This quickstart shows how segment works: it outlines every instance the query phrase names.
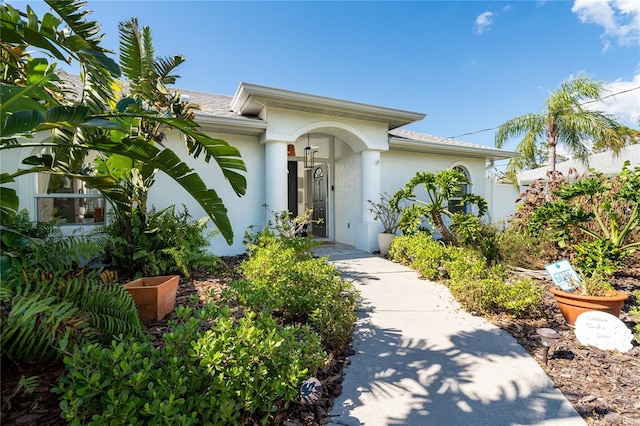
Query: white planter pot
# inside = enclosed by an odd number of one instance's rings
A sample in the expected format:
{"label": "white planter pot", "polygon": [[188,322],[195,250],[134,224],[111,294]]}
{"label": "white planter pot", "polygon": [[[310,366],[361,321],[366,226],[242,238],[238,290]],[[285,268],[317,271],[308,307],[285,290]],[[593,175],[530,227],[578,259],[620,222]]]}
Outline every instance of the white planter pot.
{"label": "white planter pot", "polygon": [[390,246],[396,236],[396,234],[383,233],[379,233],[378,236],[378,241],[380,253],[385,256],[388,255],[389,249]]}

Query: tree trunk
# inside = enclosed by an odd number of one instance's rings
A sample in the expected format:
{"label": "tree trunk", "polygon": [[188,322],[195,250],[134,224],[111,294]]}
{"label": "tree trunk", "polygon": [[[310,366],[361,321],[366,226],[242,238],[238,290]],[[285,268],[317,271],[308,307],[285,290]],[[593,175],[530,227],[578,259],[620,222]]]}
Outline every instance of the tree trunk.
{"label": "tree trunk", "polygon": [[451,232],[448,229],[444,223],[442,216],[439,212],[434,212],[432,215],[432,219],[434,224],[442,236],[443,240],[448,244],[455,244],[456,240],[455,235]]}
{"label": "tree trunk", "polygon": [[548,169],[552,171],[556,171],[556,149],[557,145],[558,135],[555,123],[553,123],[547,135],[548,153]]}

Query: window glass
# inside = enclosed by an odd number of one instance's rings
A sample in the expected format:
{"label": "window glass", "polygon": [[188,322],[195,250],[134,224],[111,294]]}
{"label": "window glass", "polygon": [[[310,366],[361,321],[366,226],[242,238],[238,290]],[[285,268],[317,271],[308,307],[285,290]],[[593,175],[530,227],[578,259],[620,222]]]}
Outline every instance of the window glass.
{"label": "window glass", "polygon": [[104,224],[106,201],[96,189],[90,187],[84,182],[78,179],[64,178],[61,187],[52,193],[47,193],[51,175],[44,173],[39,173],[36,180],[37,190],[36,198],[37,220],[41,222],[48,222],[55,219],[61,225],[95,224]]}
{"label": "window glass", "polygon": [[[466,203],[462,205],[460,204],[462,197],[470,193],[470,185],[465,183],[460,185],[459,189],[454,196],[450,198],[449,202],[448,209],[451,213],[459,213],[457,212],[465,213],[469,213],[469,205],[470,204]],[[462,173],[469,179],[469,174],[467,170],[457,165],[454,169]]]}

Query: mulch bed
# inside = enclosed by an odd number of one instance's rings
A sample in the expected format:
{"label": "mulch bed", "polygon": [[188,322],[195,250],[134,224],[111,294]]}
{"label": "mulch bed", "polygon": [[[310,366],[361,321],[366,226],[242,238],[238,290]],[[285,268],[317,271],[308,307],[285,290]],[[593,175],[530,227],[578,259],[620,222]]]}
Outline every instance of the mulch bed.
{"label": "mulch bed", "polygon": [[[557,388],[561,390],[589,425],[609,425],[640,426],[640,346],[636,345],[632,350],[622,353],[583,346],[577,341],[571,328],[566,325],[551,295],[548,291],[544,310],[550,314],[548,318],[517,320],[505,317],[493,318],[494,323],[511,334],[543,367]],[[64,364],[58,363],[20,365],[2,358],[2,408],[0,424],[10,426],[63,425],[67,423],[60,418],[57,395],[50,393],[49,389],[56,384],[59,376],[64,373]],[[298,405],[288,413],[278,413],[278,423],[287,426],[308,426],[326,424],[334,397],[340,395],[344,368],[353,352],[350,348],[334,355],[330,366],[318,374],[318,378],[323,382],[325,390],[321,399],[315,407]],[[202,273],[195,273],[191,280],[181,280],[176,301],[176,305],[195,305],[193,295],[198,295],[199,300],[204,300],[211,292],[218,295],[228,279],[233,279],[233,271],[243,257],[224,258],[228,265],[227,274],[221,278]],[[542,362],[542,349],[535,330],[542,327],[554,328],[561,336],[560,342],[550,351],[548,365]],[[640,289],[640,268],[634,268],[617,277],[614,283],[618,289],[631,293],[634,289]],[[12,395],[22,375],[29,377],[35,375],[40,378],[35,392],[29,395],[19,393]],[[172,313],[162,320],[146,324],[158,343],[163,333],[168,331],[167,322],[172,318]],[[627,312],[636,303],[631,296],[625,304],[620,318],[632,330],[636,320]],[[541,281],[542,285],[551,286],[550,282]]]}

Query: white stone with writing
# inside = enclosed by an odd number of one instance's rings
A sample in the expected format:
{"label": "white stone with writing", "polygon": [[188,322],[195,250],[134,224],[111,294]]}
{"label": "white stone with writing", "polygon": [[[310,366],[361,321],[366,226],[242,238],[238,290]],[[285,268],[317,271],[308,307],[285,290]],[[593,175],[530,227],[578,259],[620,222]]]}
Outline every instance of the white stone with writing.
{"label": "white stone with writing", "polygon": [[588,311],[579,315],[575,323],[575,335],[579,342],[584,345],[589,345],[604,350],[617,350],[621,352],[626,352],[633,348],[631,342],[633,339],[633,335],[623,322],[615,316],[605,312],[595,311]]}

